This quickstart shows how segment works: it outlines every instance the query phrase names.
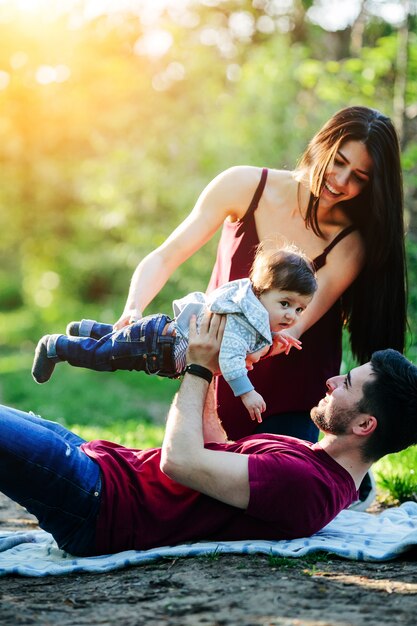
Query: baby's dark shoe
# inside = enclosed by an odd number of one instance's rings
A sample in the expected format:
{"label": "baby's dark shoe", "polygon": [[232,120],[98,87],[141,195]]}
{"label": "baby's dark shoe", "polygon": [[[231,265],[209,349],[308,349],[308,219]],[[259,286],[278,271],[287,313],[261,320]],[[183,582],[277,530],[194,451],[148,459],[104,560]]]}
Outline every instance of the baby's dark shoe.
{"label": "baby's dark shoe", "polygon": [[76,321],[72,321],[67,325],[66,330],[66,334],[70,336],[80,336],[80,328],[81,322]]}
{"label": "baby's dark shoe", "polygon": [[50,379],[56,364],[60,359],[57,357],[48,357],[47,350],[48,341],[51,335],[44,335],[39,341],[36,348],[32,369],[32,376],[37,383],[41,384],[46,382]]}

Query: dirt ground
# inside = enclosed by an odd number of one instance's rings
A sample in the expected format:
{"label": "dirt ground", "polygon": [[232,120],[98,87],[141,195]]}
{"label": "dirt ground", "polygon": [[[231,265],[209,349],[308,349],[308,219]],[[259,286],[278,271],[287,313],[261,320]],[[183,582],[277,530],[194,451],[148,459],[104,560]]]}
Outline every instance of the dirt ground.
{"label": "dirt ground", "polygon": [[[225,556],[170,560],[100,575],[87,574],[38,578],[10,576],[0,578],[0,626],[32,625],[51,626],[113,625],[124,626],[144,625],[163,626],[372,626],[388,625],[416,626],[417,620],[417,550],[403,559],[381,564],[345,561],[337,558],[276,559],[260,556]],[[34,519],[22,509],[0,495],[0,530],[37,529]]]}

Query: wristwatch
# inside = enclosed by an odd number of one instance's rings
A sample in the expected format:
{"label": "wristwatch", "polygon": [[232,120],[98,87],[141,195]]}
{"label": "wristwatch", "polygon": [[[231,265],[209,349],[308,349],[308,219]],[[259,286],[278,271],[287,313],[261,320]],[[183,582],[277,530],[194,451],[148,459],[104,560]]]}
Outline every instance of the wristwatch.
{"label": "wristwatch", "polygon": [[213,376],[212,372],[207,368],[203,366],[197,364],[191,363],[186,366],[184,373],[190,373],[191,375],[199,377],[204,379],[210,384],[212,380]]}

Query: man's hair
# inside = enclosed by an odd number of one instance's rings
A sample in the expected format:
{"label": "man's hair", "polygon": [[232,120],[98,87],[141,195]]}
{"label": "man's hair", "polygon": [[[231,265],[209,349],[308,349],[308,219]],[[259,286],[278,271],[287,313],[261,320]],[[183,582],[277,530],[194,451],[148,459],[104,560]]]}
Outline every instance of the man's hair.
{"label": "man's hair", "polygon": [[358,405],[359,411],[377,417],[377,426],[375,430],[367,440],[363,449],[363,456],[367,461],[376,460],[389,453],[397,452],[417,442],[417,367],[397,351],[390,349],[374,352],[370,361],[374,375],[371,380],[363,385],[363,396]]}
{"label": "man's hair", "polygon": [[269,242],[262,242],[258,246],[250,274],[250,278],[253,286],[254,292],[257,297],[272,289],[295,292],[304,295],[313,295],[317,289],[317,283],[315,271],[313,264],[307,256],[295,245],[287,245],[278,248]]}

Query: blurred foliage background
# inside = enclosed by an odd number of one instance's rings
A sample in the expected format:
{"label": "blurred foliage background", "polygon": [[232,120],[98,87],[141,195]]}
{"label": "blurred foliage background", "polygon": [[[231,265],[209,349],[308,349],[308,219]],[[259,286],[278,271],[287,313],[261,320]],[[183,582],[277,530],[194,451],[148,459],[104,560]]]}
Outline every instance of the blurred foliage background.
{"label": "blurred foliage background", "polygon": [[[161,242],[188,213],[204,186],[221,170],[238,163],[292,169],[311,136],[331,114],[344,106],[364,103],[393,117],[401,137],[407,210],[410,287],[410,332],[408,355],[416,358],[417,294],[417,0],[121,0],[117,2],[90,0],[0,0],[0,400],[71,424],[124,423],[123,433],[130,432],[139,417],[150,422],[161,421],[177,383],[126,373],[110,375],[58,367],[53,382],[38,388],[29,375],[34,346],[41,334],[64,331],[67,320],[88,317],[114,322],[122,311],[132,272],[139,260]],[[214,259],[216,238],[178,270],[148,310],[170,312],[172,299],[191,290],[205,288]]]}

